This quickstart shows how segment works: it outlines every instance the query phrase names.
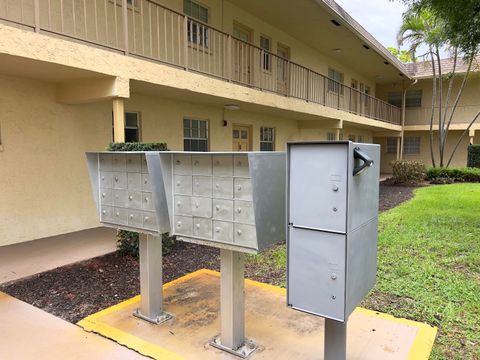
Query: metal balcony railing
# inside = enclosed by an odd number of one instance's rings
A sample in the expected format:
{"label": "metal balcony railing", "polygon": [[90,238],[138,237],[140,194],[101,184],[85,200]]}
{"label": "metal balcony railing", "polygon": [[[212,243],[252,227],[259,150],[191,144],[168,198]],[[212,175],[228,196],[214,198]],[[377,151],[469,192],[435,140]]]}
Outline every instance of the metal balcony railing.
{"label": "metal balcony railing", "polygon": [[150,59],[246,86],[323,105],[389,123],[400,124],[401,110],[393,105],[335,81],[317,72],[236,38],[231,35],[150,0],[0,0],[0,19],[6,21],[32,28],[37,32],[52,33],[119,51],[128,55]]}

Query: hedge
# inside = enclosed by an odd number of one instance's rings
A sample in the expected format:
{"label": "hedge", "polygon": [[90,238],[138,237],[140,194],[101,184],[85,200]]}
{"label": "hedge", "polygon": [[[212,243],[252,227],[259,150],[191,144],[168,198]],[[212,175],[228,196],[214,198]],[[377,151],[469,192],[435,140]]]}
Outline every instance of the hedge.
{"label": "hedge", "polygon": [[398,160],[391,163],[393,172],[392,180],[394,184],[409,185],[415,185],[425,180],[426,174],[426,168],[423,162],[412,161],[402,160]]}
{"label": "hedge", "polygon": [[480,145],[470,145],[468,148],[468,152],[467,167],[478,168],[480,168]]}
{"label": "hedge", "polygon": [[480,182],[480,168],[466,167],[468,168],[432,168],[428,169],[427,174],[427,179],[433,182],[441,183],[456,182]]}
{"label": "hedge", "polygon": [[[124,255],[130,255],[136,257],[139,255],[139,233],[122,230],[118,230],[117,235],[117,246],[119,254]],[[110,143],[107,148],[108,151],[168,151],[167,143]],[[167,233],[162,235],[162,251],[163,255],[170,253],[174,245],[174,239]]]}

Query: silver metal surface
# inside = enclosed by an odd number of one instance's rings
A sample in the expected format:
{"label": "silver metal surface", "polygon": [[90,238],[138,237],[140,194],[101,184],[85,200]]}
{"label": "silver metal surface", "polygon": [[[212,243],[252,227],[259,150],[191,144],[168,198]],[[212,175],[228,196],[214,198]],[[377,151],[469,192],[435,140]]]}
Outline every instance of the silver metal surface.
{"label": "silver metal surface", "polygon": [[285,240],[285,153],[269,153],[261,152],[239,153],[228,152],[220,153],[176,152],[101,152],[86,154],[100,222],[106,226],[132,231],[158,235],[168,232],[172,235],[177,235],[179,240],[192,242],[249,253],[262,251],[272,245]]}
{"label": "silver metal surface", "polygon": [[[289,307],[337,321],[344,322],[359,303],[375,284],[376,274],[376,257],[378,217],[379,175],[379,146],[342,141],[338,142],[306,142],[288,143],[287,148],[287,284],[287,302]],[[354,168],[360,168],[363,163],[353,158],[356,147],[364,155],[373,160],[373,164],[354,177]]]}
{"label": "silver metal surface", "polygon": [[163,311],[163,296],[162,261],[162,238],[153,236],[141,234],[139,242],[140,262],[140,294],[141,292],[140,307],[134,313],[135,316],[156,324],[159,324],[172,318],[171,315]]}
{"label": "silver metal surface", "polygon": [[347,337],[347,323],[344,323],[328,319],[325,319],[324,354],[324,360],[347,360],[346,353],[347,345],[346,347]]}
{"label": "silver metal surface", "polygon": [[221,330],[220,341],[221,345],[235,351],[245,344],[245,335],[244,280],[244,254],[234,251],[221,249],[220,253],[221,263],[221,322]]}

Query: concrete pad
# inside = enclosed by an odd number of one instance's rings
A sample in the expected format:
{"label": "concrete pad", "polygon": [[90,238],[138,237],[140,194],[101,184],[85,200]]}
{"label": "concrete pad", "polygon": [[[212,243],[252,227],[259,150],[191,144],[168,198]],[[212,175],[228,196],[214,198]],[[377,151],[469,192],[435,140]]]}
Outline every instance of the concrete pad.
{"label": "concrete pad", "polygon": [[[207,270],[201,270],[164,285],[165,310],[174,315],[174,319],[159,325],[154,325],[140,320],[131,314],[138,306],[140,297],[138,296],[86,318],[78,323],[84,330],[96,332],[149,356],[161,360],[174,359],[207,360],[212,359],[233,360],[238,358],[220,351],[208,345],[209,341],[220,332],[219,307],[220,273]],[[255,360],[268,359],[323,359],[323,339],[324,323],[323,319],[286,308],[286,290],[246,279],[246,335],[262,347],[250,357]],[[348,329],[348,359],[363,360],[428,359],[436,334],[437,329],[428,325],[358,308],[350,318]]]}
{"label": "concrete pad", "polygon": [[92,229],[45,238],[17,244],[0,247],[0,284],[15,280],[76,262],[107,254],[116,250],[116,230],[104,227]]}
{"label": "concrete pad", "polygon": [[109,360],[113,359],[120,360],[139,360],[147,358],[136,352],[95,334],[85,332],[79,327],[60,319],[41,310],[0,292],[0,312],[1,316],[0,327],[0,359],[30,360],[35,359],[64,359],[89,360],[93,359],[100,360]]}

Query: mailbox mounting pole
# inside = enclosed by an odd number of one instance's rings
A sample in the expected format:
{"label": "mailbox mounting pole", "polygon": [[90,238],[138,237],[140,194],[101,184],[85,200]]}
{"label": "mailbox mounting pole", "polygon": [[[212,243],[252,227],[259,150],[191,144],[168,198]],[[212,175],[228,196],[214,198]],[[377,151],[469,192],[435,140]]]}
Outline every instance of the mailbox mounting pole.
{"label": "mailbox mounting pole", "polygon": [[324,360],[346,360],[346,348],[347,326],[347,322],[343,323],[338,321],[329,319],[325,319],[324,348]]}
{"label": "mailbox mounting pole", "polygon": [[211,345],[220,349],[241,357],[245,358],[255,351],[256,347],[254,343],[245,339],[245,319],[244,274],[244,254],[236,251],[221,249],[220,253],[221,261],[221,308],[220,312],[221,320],[221,334],[211,342]]}
{"label": "mailbox mounting pole", "polygon": [[141,295],[140,306],[134,313],[135,316],[152,323],[159,324],[170,319],[171,315],[163,311],[163,297],[162,258],[162,241],[161,237],[151,235],[141,234],[139,240],[140,278],[140,291]]}

